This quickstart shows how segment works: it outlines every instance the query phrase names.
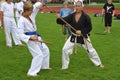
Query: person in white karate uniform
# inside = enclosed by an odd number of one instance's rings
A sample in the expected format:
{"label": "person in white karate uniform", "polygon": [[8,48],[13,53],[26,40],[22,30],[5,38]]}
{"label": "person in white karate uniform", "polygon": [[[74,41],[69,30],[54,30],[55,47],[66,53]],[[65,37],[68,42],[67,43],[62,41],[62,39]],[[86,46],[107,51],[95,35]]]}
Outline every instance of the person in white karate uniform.
{"label": "person in white karate uniform", "polygon": [[38,40],[42,40],[41,36],[36,33],[36,29],[35,18],[37,14],[37,13],[41,8],[42,10],[43,4],[40,2],[36,2],[33,6],[32,3],[29,1],[28,1],[24,4],[23,9],[24,11],[18,22],[19,33],[20,35],[21,40],[25,42],[26,43],[31,54],[33,58],[31,64],[31,65],[28,71],[27,76],[32,76],[34,77],[38,75],[37,73],[42,69],[52,69],[49,67],[49,63],[50,55],[49,49],[45,43],[39,42],[38,41]]}
{"label": "person in white karate uniform", "polygon": [[16,21],[17,23],[19,19],[21,15],[22,15],[24,2],[21,0],[17,0],[17,2],[15,4],[16,12],[15,10],[16,17],[15,15],[16,19]]}
{"label": "person in white karate uniform", "polygon": [[3,2],[4,1],[0,0],[0,28],[2,29],[3,28],[2,21],[2,16],[1,5]]}
{"label": "person in white karate uniform", "polygon": [[12,47],[12,41],[11,34],[12,32],[12,36],[15,43],[15,45],[22,46],[22,44],[19,38],[17,31],[17,27],[14,17],[14,11],[15,11],[13,2],[11,1],[13,0],[7,0],[3,3],[2,4],[1,9],[3,16],[3,23],[5,31],[6,37],[6,46],[11,47]]}

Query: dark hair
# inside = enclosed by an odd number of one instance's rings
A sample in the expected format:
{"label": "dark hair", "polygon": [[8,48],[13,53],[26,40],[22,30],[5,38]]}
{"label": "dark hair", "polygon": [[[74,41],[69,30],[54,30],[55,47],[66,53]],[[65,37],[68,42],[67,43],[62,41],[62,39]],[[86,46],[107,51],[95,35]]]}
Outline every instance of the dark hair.
{"label": "dark hair", "polygon": [[83,4],[82,1],[80,1],[78,0],[75,4],[79,2],[80,2],[82,6],[83,8]]}

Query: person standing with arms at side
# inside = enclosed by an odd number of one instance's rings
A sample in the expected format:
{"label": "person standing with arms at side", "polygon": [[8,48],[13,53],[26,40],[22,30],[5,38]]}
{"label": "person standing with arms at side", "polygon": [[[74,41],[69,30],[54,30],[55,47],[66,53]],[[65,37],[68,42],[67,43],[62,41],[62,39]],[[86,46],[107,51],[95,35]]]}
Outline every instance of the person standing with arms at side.
{"label": "person standing with arms at side", "polygon": [[102,12],[103,16],[105,14],[104,20],[105,22],[105,31],[104,32],[110,33],[110,29],[112,25],[112,16],[114,16],[115,12],[115,8],[113,2],[112,4],[112,0],[107,0],[107,4],[106,2],[104,6],[103,7]]}
{"label": "person standing with arms at side", "polygon": [[50,54],[49,49],[45,43],[39,42],[38,41],[38,40],[42,41],[42,40],[41,36],[37,34],[36,30],[37,30],[35,19],[36,15],[37,15],[38,11],[42,9],[43,5],[41,2],[36,2],[33,6],[32,3],[29,1],[28,1],[24,3],[23,10],[24,11],[18,22],[18,27],[19,31],[20,39],[26,43],[31,54],[33,58],[32,59],[31,65],[27,73],[27,76],[31,76],[34,77],[38,76],[38,72],[42,69],[50,70],[51,68],[49,66]]}
{"label": "person standing with arms at side", "polygon": [[1,12],[2,10],[3,19],[3,23],[5,31],[6,39],[6,46],[11,48],[12,46],[12,41],[11,34],[12,32],[12,36],[15,43],[15,45],[20,46],[22,46],[22,44],[18,36],[17,30],[17,26],[15,21],[14,14],[15,10],[14,5],[12,1],[13,0],[6,0],[3,4],[2,2]]}
{"label": "person standing with arms at side", "polygon": [[[75,32],[72,28],[71,31],[73,32],[71,32],[72,34],[65,43],[63,48],[62,51],[62,69],[65,70],[63,69],[68,69],[69,64],[70,62],[70,58],[68,57],[72,54],[74,46],[75,45],[78,45],[82,47],[87,51],[89,58],[93,63],[94,65],[99,67],[101,68],[105,67],[104,66],[101,61],[99,57],[97,52],[96,51],[93,47],[89,37],[89,34],[92,29],[92,26],[90,18],[87,14],[84,13],[82,3],[81,1],[77,1],[76,4],[76,12],[73,13],[64,18],[62,18],[77,30]],[[59,24],[66,24],[65,22],[60,19],[60,15],[58,14],[56,14],[57,22]],[[76,41],[76,44],[75,43]]]}
{"label": "person standing with arms at side", "polygon": [[[68,2],[64,2],[63,4],[63,8],[60,9],[60,13],[59,11],[61,17],[65,17],[72,13],[72,12],[68,7]],[[65,24],[66,25],[62,25],[62,31],[65,38],[66,41],[67,39],[71,34],[70,28]],[[68,34],[67,35],[67,33],[68,33]]]}

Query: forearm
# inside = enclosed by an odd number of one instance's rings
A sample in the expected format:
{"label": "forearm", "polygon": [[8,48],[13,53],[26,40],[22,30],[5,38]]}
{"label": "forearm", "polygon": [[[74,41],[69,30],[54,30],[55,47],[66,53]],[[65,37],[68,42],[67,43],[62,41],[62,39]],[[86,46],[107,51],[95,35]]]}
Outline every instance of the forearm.
{"label": "forearm", "polygon": [[102,14],[106,13],[105,12],[104,8],[103,10],[102,8]]}
{"label": "forearm", "polygon": [[115,14],[115,11],[114,9],[112,16],[116,15]]}

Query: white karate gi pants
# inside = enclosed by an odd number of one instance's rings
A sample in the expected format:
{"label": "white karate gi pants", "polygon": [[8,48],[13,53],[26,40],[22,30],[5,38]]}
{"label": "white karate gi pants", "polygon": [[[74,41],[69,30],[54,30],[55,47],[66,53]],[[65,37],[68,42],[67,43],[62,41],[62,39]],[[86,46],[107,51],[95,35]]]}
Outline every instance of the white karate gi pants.
{"label": "white karate gi pants", "polygon": [[17,32],[18,30],[17,31],[17,26],[15,22],[15,19],[11,17],[5,17],[4,15],[4,25],[6,37],[6,45],[8,46],[12,46],[12,41],[11,34],[12,32],[12,35],[15,45],[22,44],[20,40],[19,36]]}
{"label": "white karate gi pants", "polygon": [[[74,44],[74,43],[70,42],[70,40],[71,36],[70,36],[64,45],[64,46],[62,50],[62,69],[67,69],[69,65],[70,60],[69,57],[72,53],[73,52]],[[80,44],[76,43],[78,45],[82,47],[86,50],[88,49],[87,53],[88,53],[89,58],[93,63],[96,67],[97,66],[101,64],[101,61],[96,51],[93,47],[91,43],[90,41],[89,43],[90,39],[88,38],[89,41],[86,41],[86,44]]]}
{"label": "white karate gi pants", "polygon": [[49,59],[50,55],[49,48],[47,47],[45,43],[36,42],[30,41],[29,41],[27,45],[28,45],[28,48],[33,58],[31,64],[31,68],[30,66],[29,70],[27,74],[32,75],[36,75],[40,70],[41,69],[49,69]]}

